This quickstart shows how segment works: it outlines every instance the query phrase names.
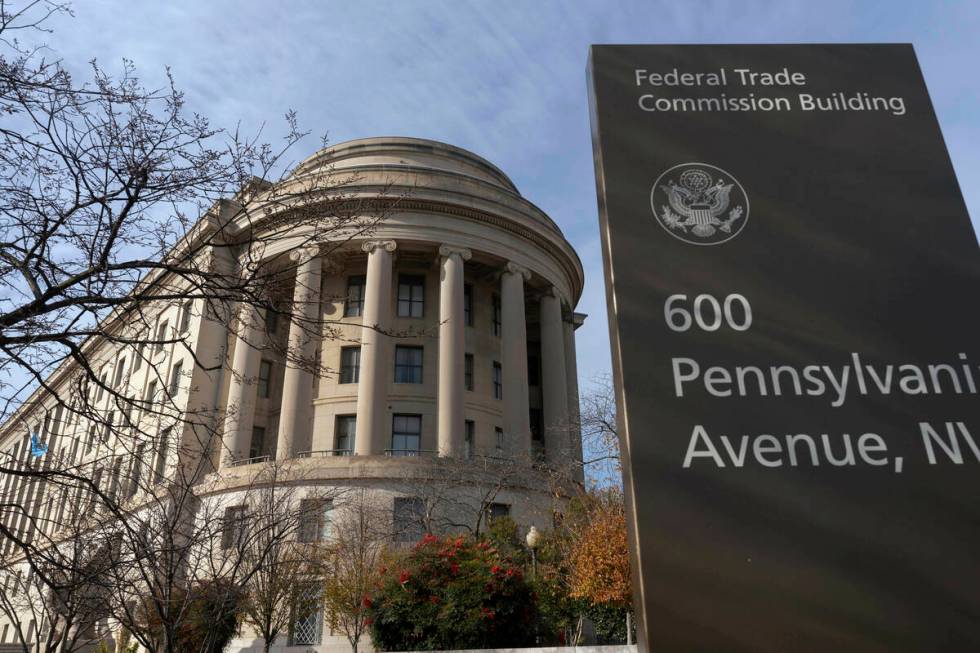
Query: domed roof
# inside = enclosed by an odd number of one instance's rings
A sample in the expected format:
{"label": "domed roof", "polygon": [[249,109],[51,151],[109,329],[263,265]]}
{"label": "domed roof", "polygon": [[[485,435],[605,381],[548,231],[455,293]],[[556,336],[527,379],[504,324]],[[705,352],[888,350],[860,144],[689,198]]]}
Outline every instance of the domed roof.
{"label": "domed roof", "polygon": [[323,167],[331,167],[334,171],[350,169],[384,167],[413,169],[428,169],[473,177],[519,195],[519,191],[510,179],[496,166],[485,159],[464,149],[434,140],[406,137],[371,137],[344,142],[319,150],[300,164],[293,174],[299,175]]}

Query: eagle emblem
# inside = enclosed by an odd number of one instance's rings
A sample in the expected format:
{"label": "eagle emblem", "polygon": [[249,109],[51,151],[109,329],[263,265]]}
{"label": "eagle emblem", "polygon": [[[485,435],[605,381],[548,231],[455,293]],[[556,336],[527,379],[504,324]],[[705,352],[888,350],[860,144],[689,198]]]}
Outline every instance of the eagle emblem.
{"label": "eagle emblem", "polygon": [[739,233],[746,223],[748,202],[742,187],[731,175],[717,167],[699,163],[677,165],[666,171],[657,179],[651,191],[651,206],[658,221],[668,232],[685,242],[702,245],[726,242]]}

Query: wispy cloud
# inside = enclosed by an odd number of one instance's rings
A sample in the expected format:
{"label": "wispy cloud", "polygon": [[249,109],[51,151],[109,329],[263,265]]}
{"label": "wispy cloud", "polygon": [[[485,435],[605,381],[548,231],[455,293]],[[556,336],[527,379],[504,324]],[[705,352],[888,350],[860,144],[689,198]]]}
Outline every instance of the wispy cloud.
{"label": "wispy cloud", "polygon": [[588,280],[579,309],[592,315],[579,334],[580,375],[584,381],[608,369],[609,361],[584,74],[589,43],[910,41],[915,43],[971,213],[980,218],[980,116],[980,81],[972,66],[980,57],[980,7],[974,3],[752,2],[615,2],[608,0],[459,2],[300,1],[279,3],[238,1],[146,3],[88,0],[75,4],[76,18],[62,22],[49,42],[77,69],[94,56],[108,66],[126,57],[134,60],[147,82],[162,85],[164,66],[170,65],[192,109],[209,116],[217,124],[254,130],[265,121],[271,139],[282,129],[280,117],[289,107],[298,110],[303,125],[318,134],[328,130],[333,142],[371,135],[412,135],[445,141],[473,150],[504,168],[524,194],[556,219],[582,257]]}

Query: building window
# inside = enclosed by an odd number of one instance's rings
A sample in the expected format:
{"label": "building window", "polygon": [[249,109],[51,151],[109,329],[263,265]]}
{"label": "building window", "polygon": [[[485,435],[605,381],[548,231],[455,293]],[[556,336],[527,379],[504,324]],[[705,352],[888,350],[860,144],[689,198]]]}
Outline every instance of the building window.
{"label": "building window", "polygon": [[163,351],[165,342],[168,338],[168,320],[163,320],[159,325],[157,330],[155,348],[155,352],[159,353]]}
{"label": "building window", "polygon": [[498,452],[504,450],[504,433],[502,427],[495,427],[495,445]]}
{"label": "building window", "polygon": [[154,485],[162,483],[165,477],[171,437],[172,427],[167,427],[159,434],[160,442],[154,472]]}
{"label": "building window", "polygon": [[180,385],[182,370],[182,360],[172,366],[170,381],[168,390],[171,397],[175,396],[180,389]]}
{"label": "building window", "polygon": [[110,441],[111,437],[113,433],[113,427],[115,424],[115,411],[109,411],[106,416],[105,425],[103,433],[103,442],[107,445]]}
{"label": "building window", "polygon": [[353,415],[337,416],[335,430],[336,434],[335,441],[335,453],[342,455],[349,455],[353,450],[355,440],[356,426],[356,416]]}
{"label": "building window", "polygon": [[343,347],[341,350],[341,360],[339,384],[359,383],[360,347]]}
{"label": "building window", "polygon": [[257,393],[259,398],[269,398],[271,389],[272,361],[262,360],[259,367],[259,372],[257,382]]}
{"label": "building window", "polygon": [[474,452],[475,434],[475,422],[472,420],[465,420],[464,425],[464,458],[468,459],[472,458]]}
{"label": "building window", "polygon": [[510,505],[508,504],[494,502],[488,506],[487,513],[488,521],[491,523],[498,519],[510,516]]}
{"label": "building window", "polygon": [[347,291],[344,310],[344,317],[354,317],[363,315],[364,298],[366,279],[364,275],[348,277],[347,285]]}
{"label": "building window", "polygon": [[[133,371],[138,371],[141,367],[143,360],[145,356],[146,342],[139,342],[136,349],[136,353],[133,364]],[[142,333],[136,337],[143,341],[146,337],[146,333]]]}
{"label": "building window", "polygon": [[423,355],[423,348],[412,346],[396,346],[395,355],[394,383],[411,383],[418,384],[422,383]]}
{"label": "building window", "polygon": [[107,373],[104,372],[100,377],[98,390],[96,397],[96,401],[101,401],[103,397],[107,381]]}
{"label": "building window", "polygon": [[500,336],[502,331],[501,324],[501,302],[500,295],[495,293],[492,297],[492,334],[495,336]]}
{"label": "building window", "polygon": [[495,360],[493,363],[492,379],[493,383],[493,395],[495,399],[502,399],[502,371],[501,364]]}
{"label": "building window", "polygon": [[394,498],[394,517],[393,521],[395,542],[417,542],[422,538],[424,531],[424,505],[421,499],[416,497]]}
{"label": "building window", "polygon": [[416,275],[399,275],[398,294],[398,317],[408,317],[419,318],[423,317],[424,299],[424,277]]}
{"label": "building window", "polygon": [[222,522],[222,531],[221,548],[226,550],[231,548],[240,541],[245,533],[245,529],[247,518],[247,507],[243,505],[227,507],[224,512],[224,516]]}
{"label": "building window", "polygon": [[474,358],[473,354],[465,354],[464,359],[464,389],[467,391],[474,391]]}
{"label": "building window", "polygon": [[145,442],[137,446],[133,459],[130,478],[130,482],[128,487],[127,498],[131,498],[139,491],[142,478],[142,474],[144,463],[144,457],[146,446]]}
{"label": "building window", "polygon": [[393,418],[391,456],[417,456],[419,452],[421,431],[421,415],[394,414]]}
{"label": "building window", "polygon": [[274,335],[278,332],[279,314],[275,309],[270,307],[265,310],[265,329],[268,335]]}
{"label": "building window", "polygon": [[302,587],[296,605],[304,608],[294,612],[292,616],[289,639],[289,646],[310,646],[319,645],[322,641],[322,627],[323,623],[322,602],[322,593],[321,584],[317,582],[307,582]]}
{"label": "building window", "polygon": [[121,358],[117,364],[115,372],[114,383],[113,382],[114,387],[118,389],[121,385],[123,381],[124,377],[126,362],[126,358]]}
{"label": "building window", "polygon": [[465,326],[472,327],[474,323],[473,316],[473,308],[472,304],[473,296],[473,289],[471,284],[464,284],[464,322]]}
{"label": "building window", "polygon": [[253,426],[250,444],[249,457],[250,459],[254,459],[264,455],[265,449],[265,444],[266,428],[259,426]]}
{"label": "building window", "polygon": [[193,300],[186,300],[182,306],[180,324],[180,333],[186,333],[189,331],[190,321],[192,312]]}
{"label": "building window", "polygon": [[121,471],[123,460],[122,456],[117,456],[112,466],[108,494],[112,502],[115,502],[119,494]]}
{"label": "building window", "polygon": [[157,384],[156,380],[151,380],[148,385],[146,396],[146,401],[149,403],[154,403],[157,398]]}
{"label": "building window", "polygon": [[297,541],[301,543],[312,543],[326,540],[329,536],[330,523],[330,512],[333,506],[331,501],[327,499],[302,499],[300,503],[299,525],[297,533]]}

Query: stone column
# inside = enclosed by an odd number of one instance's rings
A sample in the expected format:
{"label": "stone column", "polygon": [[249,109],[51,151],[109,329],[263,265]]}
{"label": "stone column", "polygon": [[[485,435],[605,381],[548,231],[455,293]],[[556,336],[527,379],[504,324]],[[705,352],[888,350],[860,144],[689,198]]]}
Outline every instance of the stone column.
{"label": "stone column", "polygon": [[258,310],[252,304],[243,304],[240,310],[238,325],[238,335],[233,356],[231,378],[226,407],[226,414],[222,458],[219,462],[219,467],[224,467],[225,463],[246,459],[250,448],[257,388],[256,383],[262,353],[253,345],[258,345],[262,335],[261,328],[262,320]]}
{"label": "stone column", "polygon": [[288,340],[288,352],[284,376],[277,444],[277,460],[283,460],[293,457],[300,450],[309,450],[312,446],[312,408],[314,375],[311,370],[316,363],[315,359],[319,334],[321,264],[318,248],[310,247],[290,252],[290,259],[297,267]]}
{"label": "stone column", "polygon": [[524,282],[530,279],[530,272],[525,268],[510,261],[501,276],[502,360],[504,433],[512,450],[519,456],[532,456],[528,392],[527,357]]}
{"label": "stone column", "polygon": [[385,448],[385,435],[388,429],[384,419],[386,410],[386,395],[389,379],[387,372],[392,369],[391,364],[390,342],[388,336],[380,332],[391,328],[392,287],[392,253],[396,248],[396,241],[368,241],[362,245],[362,250],[368,253],[368,259],[364,303],[362,315],[361,346],[357,406],[357,415],[354,451],[356,455],[381,455]]}
{"label": "stone column", "polygon": [[[584,322],[585,314],[572,313],[570,320],[564,322],[565,357],[566,385],[568,393],[568,403],[569,413],[573,426],[569,433],[572,456],[576,461],[581,462],[583,457],[581,433],[579,395],[577,373],[577,363],[575,337],[575,330]],[[584,470],[580,467],[576,476],[580,482],[584,480]]]}
{"label": "stone column", "polygon": [[461,456],[464,427],[464,412],[463,408],[465,361],[464,273],[464,263],[471,258],[471,250],[443,245],[438,249],[442,258],[440,284],[438,396],[438,452],[441,457]]}
{"label": "stone column", "polygon": [[540,319],[542,367],[542,390],[544,431],[546,458],[550,463],[559,463],[567,460],[569,453],[569,422],[567,380],[565,367],[564,332],[562,325],[561,303],[556,290],[553,287],[540,298]]}

